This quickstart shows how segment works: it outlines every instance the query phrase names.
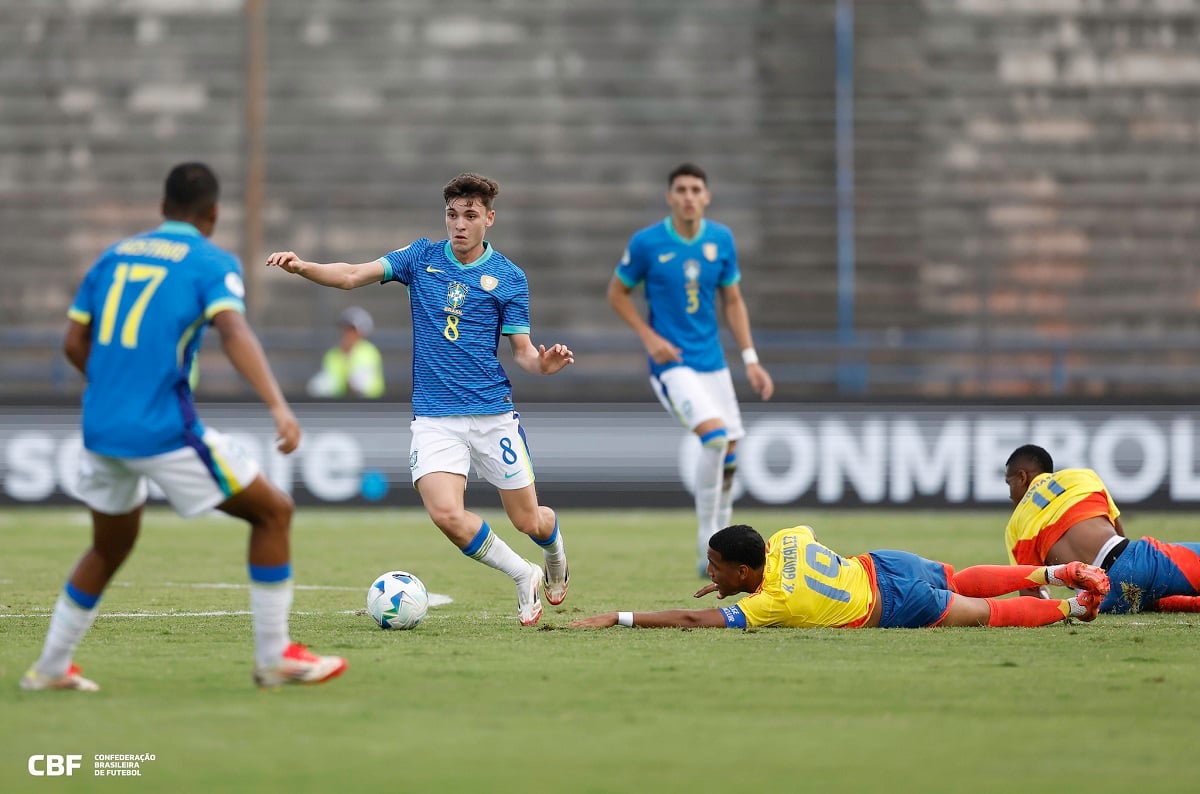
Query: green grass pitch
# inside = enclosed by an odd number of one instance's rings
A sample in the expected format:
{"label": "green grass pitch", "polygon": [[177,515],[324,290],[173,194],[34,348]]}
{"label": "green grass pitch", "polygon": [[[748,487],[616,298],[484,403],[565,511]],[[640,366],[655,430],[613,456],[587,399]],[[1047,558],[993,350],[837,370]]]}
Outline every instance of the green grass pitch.
{"label": "green grass pitch", "polygon": [[[1200,787],[1200,755],[1195,748],[1200,700],[1197,615],[1102,616],[1097,622],[1032,629],[863,630],[568,630],[569,619],[602,611],[716,605],[695,600],[692,519],[687,511],[565,511],[561,520],[573,571],[570,598],[530,630],[515,621],[515,592],[506,577],[463,558],[419,512],[299,510],[292,548],[297,585],[291,634],[317,651],[348,656],[349,672],[326,686],[259,692],[251,685],[251,623],[247,614],[184,615],[246,611],[245,528],[236,521],[210,517],[186,523],[159,509],[148,512],[139,547],[101,603],[102,615],[75,656],[101,693],[24,693],[16,682],[41,649],[49,608],[89,534],[83,510],[0,511],[0,791],[271,791],[508,792],[841,791],[860,792],[1187,791]],[[764,531],[807,522],[824,542],[845,554],[897,546],[958,565],[1003,561],[1001,534],[1005,511],[984,512],[740,512],[737,517]],[[411,569],[435,592],[453,597],[411,632],[381,632],[360,610],[374,576],[394,568]],[[1131,530],[1166,539],[1200,539],[1196,515],[1127,515]],[[137,778],[94,778],[95,754],[153,754]],[[81,754],[84,766],[70,778],[31,777],[26,768],[32,754]],[[520,553],[537,560],[538,550],[493,509],[485,517]],[[155,613],[154,617],[104,617],[102,613]]]}

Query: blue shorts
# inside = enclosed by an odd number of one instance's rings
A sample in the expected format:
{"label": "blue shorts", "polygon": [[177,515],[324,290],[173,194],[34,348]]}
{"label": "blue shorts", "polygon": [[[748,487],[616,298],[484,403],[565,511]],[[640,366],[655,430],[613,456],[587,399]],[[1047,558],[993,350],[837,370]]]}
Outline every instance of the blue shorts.
{"label": "blue shorts", "polygon": [[1200,590],[1185,575],[1184,568],[1194,571],[1200,569],[1200,543],[1164,543],[1151,538],[1143,538],[1129,543],[1108,571],[1112,589],[1101,604],[1101,612],[1118,613],[1132,613],[1153,610],[1155,602],[1162,597],[1179,595],[1190,596],[1200,595]]}
{"label": "blue shorts", "polygon": [[942,563],[925,559],[909,552],[894,550],[881,550],[868,553],[874,562],[881,606],[880,628],[919,628],[933,626],[942,620],[949,608],[952,594],[949,588],[946,566]]}

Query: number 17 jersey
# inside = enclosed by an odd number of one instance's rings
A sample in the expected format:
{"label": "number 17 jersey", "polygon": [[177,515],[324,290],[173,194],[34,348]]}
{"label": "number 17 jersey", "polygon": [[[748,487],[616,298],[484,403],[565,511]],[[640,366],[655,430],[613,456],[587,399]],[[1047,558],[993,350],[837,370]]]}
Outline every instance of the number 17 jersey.
{"label": "number 17 jersey", "polygon": [[111,457],[144,457],[166,453],[198,442],[204,430],[195,412],[188,378],[205,324],[224,309],[244,312],[244,291],[238,259],[209,241],[191,224],[169,220],[157,228],[114,244],[99,258],[86,275],[68,313],[69,319],[89,327],[91,345],[86,367],[87,383],[82,402],[82,428],[85,448]]}
{"label": "number 17 jersey", "polygon": [[484,254],[467,266],[455,258],[448,240],[435,242],[422,238],[379,259],[384,267],[383,284],[393,280],[408,285],[413,328],[412,405],[415,416],[490,415],[513,411],[512,386],[496,355],[501,335],[530,334],[528,281],[523,271],[484,241]]}

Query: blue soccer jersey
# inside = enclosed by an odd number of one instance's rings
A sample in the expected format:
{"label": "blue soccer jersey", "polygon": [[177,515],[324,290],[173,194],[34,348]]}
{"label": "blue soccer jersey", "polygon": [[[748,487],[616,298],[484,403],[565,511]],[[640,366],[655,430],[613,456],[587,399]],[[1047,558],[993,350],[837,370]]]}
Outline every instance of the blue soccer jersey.
{"label": "blue soccer jersey", "polygon": [[244,289],[238,259],[209,242],[192,224],[168,220],[156,229],[116,243],[105,252],[87,273],[69,311],[70,319],[90,327],[91,347],[87,362],[87,384],[83,399],[82,422],[84,446],[95,453],[116,457],[142,457],[160,454],[198,443],[204,430],[195,412],[188,377],[206,323],[222,310],[244,311]]}
{"label": "blue soccer jersey", "polygon": [[[663,222],[643,229],[634,234],[616,270],[616,276],[628,287],[633,288],[644,282],[650,326],[660,335],[682,350],[682,364],[700,372],[716,371],[727,367],[720,343],[716,301],[717,290],[740,281],[734,237],[728,227],[703,219],[698,234],[692,240],[685,240],[677,233],[669,216]],[[658,364],[650,359],[650,369],[655,376],[677,363]]]}
{"label": "blue soccer jersey", "polygon": [[379,259],[384,267],[383,284],[393,280],[408,285],[413,327],[413,413],[418,416],[486,415],[513,411],[511,384],[496,355],[501,335],[530,334],[528,281],[522,270],[485,242],[484,254],[468,266],[457,261],[447,240],[435,242],[422,238]]}

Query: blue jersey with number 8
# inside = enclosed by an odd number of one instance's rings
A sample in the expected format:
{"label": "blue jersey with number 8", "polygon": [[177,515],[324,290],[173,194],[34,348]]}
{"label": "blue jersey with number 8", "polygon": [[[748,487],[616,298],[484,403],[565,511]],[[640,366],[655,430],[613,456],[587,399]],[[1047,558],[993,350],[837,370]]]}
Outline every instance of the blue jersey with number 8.
{"label": "blue jersey with number 8", "polygon": [[513,410],[512,387],[496,354],[501,335],[530,334],[528,281],[522,270],[485,242],[483,255],[467,266],[457,260],[447,240],[433,242],[423,238],[380,258],[385,270],[382,282],[396,281],[408,286],[413,329],[412,405],[415,416],[490,415]]}
{"label": "blue jersey with number 8", "polygon": [[116,243],[101,256],[85,276],[68,314],[71,320],[89,326],[91,345],[86,367],[87,385],[83,396],[82,419],[84,446],[95,453],[117,457],[144,457],[169,452],[190,444],[204,433],[196,414],[188,379],[205,324],[222,310],[244,311],[244,288],[238,259],[210,242],[191,224],[168,220],[156,229]]}

